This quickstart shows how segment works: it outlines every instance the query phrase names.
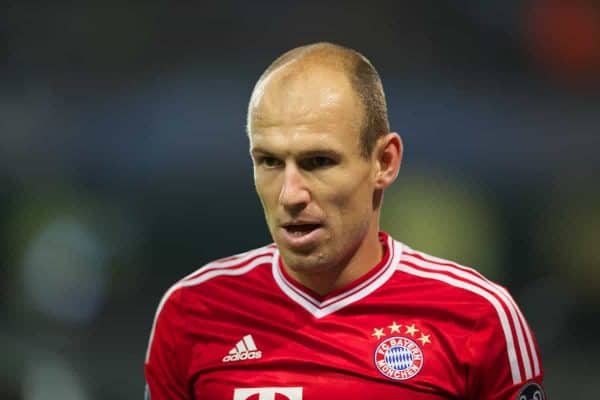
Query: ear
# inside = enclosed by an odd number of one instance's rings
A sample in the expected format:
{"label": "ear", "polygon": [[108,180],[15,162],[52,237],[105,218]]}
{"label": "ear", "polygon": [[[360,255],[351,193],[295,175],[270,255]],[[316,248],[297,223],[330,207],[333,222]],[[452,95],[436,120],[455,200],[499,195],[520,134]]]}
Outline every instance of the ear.
{"label": "ear", "polygon": [[393,183],[399,172],[403,154],[403,145],[401,137],[396,132],[392,132],[378,139],[374,151],[374,160],[376,164],[375,177],[375,189],[385,189]]}

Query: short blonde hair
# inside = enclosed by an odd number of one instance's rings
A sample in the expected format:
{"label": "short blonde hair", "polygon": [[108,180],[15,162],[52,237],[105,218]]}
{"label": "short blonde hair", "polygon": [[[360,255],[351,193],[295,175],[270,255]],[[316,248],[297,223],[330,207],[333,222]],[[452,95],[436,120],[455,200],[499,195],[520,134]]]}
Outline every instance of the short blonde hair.
{"label": "short blonde hair", "polygon": [[[339,45],[327,42],[320,42],[294,48],[284,53],[271,63],[262,74],[255,86],[253,96],[259,84],[275,70],[292,60],[309,58],[310,59],[326,60],[332,64],[339,65],[346,73],[354,90],[363,104],[364,110],[364,118],[362,122],[360,138],[361,155],[366,158],[370,158],[375,144],[378,138],[388,133],[390,129],[385,96],[380,76],[370,61],[363,55],[355,50]],[[248,116],[250,119],[250,108]]]}

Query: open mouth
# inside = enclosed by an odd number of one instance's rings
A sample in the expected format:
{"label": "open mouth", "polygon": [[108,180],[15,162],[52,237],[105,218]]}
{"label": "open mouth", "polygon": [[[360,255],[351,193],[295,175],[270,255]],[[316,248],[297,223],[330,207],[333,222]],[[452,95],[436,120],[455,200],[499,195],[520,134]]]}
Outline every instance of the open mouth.
{"label": "open mouth", "polygon": [[321,224],[296,224],[292,225],[288,225],[284,227],[287,232],[291,235],[297,237],[303,236],[308,234],[321,227]]}

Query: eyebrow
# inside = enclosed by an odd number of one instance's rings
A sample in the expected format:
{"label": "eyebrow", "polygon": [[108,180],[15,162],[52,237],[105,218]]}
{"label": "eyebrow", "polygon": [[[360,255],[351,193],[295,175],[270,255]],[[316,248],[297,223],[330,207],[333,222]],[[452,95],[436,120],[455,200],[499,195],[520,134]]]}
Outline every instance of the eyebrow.
{"label": "eyebrow", "polygon": [[[333,158],[340,158],[340,153],[334,149],[326,148],[321,149],[314,149],[302,150],[297,153],[297,157],[302,158],[312,157],[317,156],[327,156]],[[250,154],[253,156],[262,155],[276,155],[274,152],[266,150],[260,147],[256,147],[250,150]]]}

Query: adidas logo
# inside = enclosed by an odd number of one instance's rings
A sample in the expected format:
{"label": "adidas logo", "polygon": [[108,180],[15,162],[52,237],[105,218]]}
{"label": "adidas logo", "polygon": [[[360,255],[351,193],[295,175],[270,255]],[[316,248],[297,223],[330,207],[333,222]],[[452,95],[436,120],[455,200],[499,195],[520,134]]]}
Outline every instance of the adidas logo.
{"label": "adidas logo", "polygon": [[244,360],[251,359],[258,359],[262,357],[262,352],[258,350],[251,335],[249,334],[243,337],[229,352],[222,360],[224,362],[231,362]]}

